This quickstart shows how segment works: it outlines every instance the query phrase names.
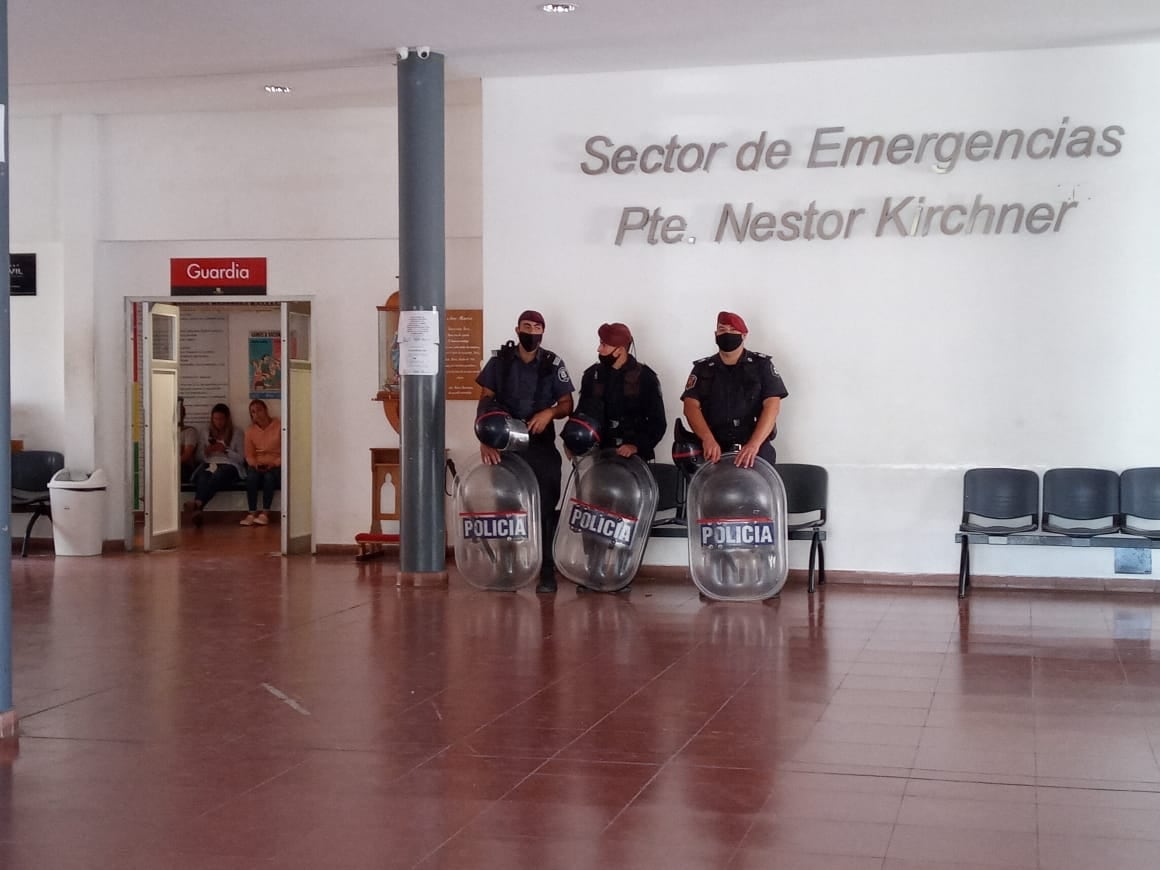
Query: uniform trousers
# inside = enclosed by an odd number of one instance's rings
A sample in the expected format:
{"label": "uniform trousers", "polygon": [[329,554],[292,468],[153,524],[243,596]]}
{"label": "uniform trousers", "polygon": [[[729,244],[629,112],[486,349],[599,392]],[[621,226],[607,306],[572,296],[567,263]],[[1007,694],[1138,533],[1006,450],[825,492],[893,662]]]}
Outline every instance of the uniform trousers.
{"label": "uniform trousers", "polygon": [[552,549],[556,527],[557,516],[556,509],[560,498],[561,486],[561,456],[553,440],[538,440],[533,437],[522,456],[532,469],[539,485],[542,562],[541,576],[545,578],[554,576],[554,558]]}

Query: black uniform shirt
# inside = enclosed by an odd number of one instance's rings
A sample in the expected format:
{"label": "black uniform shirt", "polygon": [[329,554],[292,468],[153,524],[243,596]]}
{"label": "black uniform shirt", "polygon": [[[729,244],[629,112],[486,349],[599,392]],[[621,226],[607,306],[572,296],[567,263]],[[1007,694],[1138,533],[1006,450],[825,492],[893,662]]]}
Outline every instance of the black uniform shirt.
{"label": "black uniform shirt", "polygon": [[515,418],[526,421],[536,413],[554,405],[562,397],[571,393],[574,388],[562,359],[556,355],[549,364],[545,359],[546,350],[539,348],[534,359],[529,363],[523,362],[512,348],[505,347],[489,360],[477,378],[477,383],[493,392],[498,403]]}
{"label": "black uniform shirt", "polygon": [[724,446],[745,443],[751,436],[765,400],[772,397],[785,398],[788,392],[770,357],[747,349],[735,365],[726,365],[717,354],[696,361],[681,398],[692,398],[699,401],[706,421],[716,440]]}

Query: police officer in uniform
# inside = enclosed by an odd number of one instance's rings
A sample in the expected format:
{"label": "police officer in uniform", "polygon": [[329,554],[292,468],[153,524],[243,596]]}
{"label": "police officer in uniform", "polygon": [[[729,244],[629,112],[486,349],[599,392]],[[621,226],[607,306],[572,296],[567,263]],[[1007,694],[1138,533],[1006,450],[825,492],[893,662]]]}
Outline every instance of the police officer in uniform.
{"label": "police officer in uniform", "polygon": [[[556,434],[554,420],[567,417],[573,410],[573,386],[563,360],[550,351],[541,347],[545,324],[542,314],[533,310],[526,310],[518,316],[516,331],[518,344],[509,340],[487,363],[476,379],[482,390],[479,413],[498,408],[527,423],[530,439],[524,458],[532,469],[539,484],[541,507],[541,544],[543,556],[540,582],[535,591],[542,593],[555,592],[557,588],[552,550],[555,527],[555,513],[561,490],[561,458],[555,444]],[[482,443],[480,449],[482,462],[496,465],[500,460],[500,452]]]}
{"label": "police officer in uniform", "polygon": [[776,435],[776,422],[782,399],[788,396],[788,391],[769,356],[745,349],[744,344],[748,331],[745,321],[737,314],[723,311],[718,314],[716,329],[717,354],[696,361],[682,397],[684,414],[694,434],[702,440],[705,460],[716,463],[725,451],[738,450],[735,463],[739,467],[752,467],[757,455],[774,465],[776,453],[770,441]]}
{"label": "police officer in uniform", "polygon": [[623,457],[638,455],[645,461],[653,460],[655,448],[666,433],[666,417],[658,377],[651,368],[638,362],[629,350],[634,340],[628,326],[622,323],[605,323],[598,330],[598,363],[589,367],[583,374],[577,411],[600,422],[601,447],[614,448]]}

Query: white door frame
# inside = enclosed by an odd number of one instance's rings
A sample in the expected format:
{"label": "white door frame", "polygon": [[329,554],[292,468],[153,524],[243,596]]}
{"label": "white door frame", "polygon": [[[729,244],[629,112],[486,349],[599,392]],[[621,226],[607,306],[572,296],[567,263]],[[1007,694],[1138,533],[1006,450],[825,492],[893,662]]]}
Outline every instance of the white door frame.
{"label": "white door frame", "polygon": [[[251,295],[211,296],[130,296],[124,298],[125,334],[125,413],[122,423],[123,442],[126,446],[126,473],[123,485],[125,510],[124,540],[127,551],[134,551],[135,526],[133,501],[131,491],[133,472],[133,441],[132,434],[134,361],[132,351],[134,305],[160,303],[178,305],[202,305],[211,304],[223,306],[242,305],[278,305],[280,312],[285,311],[287,302],[310,302],[312,315],[316,312],[317,297],[313,295],[297,294],[270,296]],[[317,344],[313,342],[313,332],[312,328],[312,360],[316,360]],[[150,471],[147,467],[141,486],[147,485]],[[311,504],[311,526],[317,520]],[[311,414],[311,430],[315,431],[316,419]],[[312,450],[312,466],[316,469],[316,456]]]}

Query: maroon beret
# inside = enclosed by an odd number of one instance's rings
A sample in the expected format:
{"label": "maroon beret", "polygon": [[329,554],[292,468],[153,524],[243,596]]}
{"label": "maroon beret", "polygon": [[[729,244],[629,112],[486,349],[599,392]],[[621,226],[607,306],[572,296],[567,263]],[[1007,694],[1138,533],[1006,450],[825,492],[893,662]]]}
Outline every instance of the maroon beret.
{"label": "maroon beret", "polygon": [[517,319],[517,324],[524,321],[528,321],[536,323],[545,328],[545,322],[542,314],[537,311],[528,309],[522,312]]}
{"label": "maroon beret", "polygon": [[732,328],[743,334],[747,335],[748,331],[747,326],[741,316],[735,313],[724,311],[720,311],[717,317],[717,326],[727,326]]}
{"label": "maroon beret", "polygon": [[625,323],[603,323],[598,330],[598,336],[601,342],[612,347],[628,347],[634,339],[629,328]]}

